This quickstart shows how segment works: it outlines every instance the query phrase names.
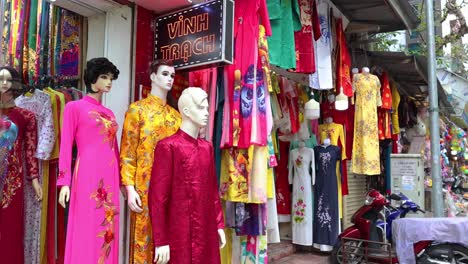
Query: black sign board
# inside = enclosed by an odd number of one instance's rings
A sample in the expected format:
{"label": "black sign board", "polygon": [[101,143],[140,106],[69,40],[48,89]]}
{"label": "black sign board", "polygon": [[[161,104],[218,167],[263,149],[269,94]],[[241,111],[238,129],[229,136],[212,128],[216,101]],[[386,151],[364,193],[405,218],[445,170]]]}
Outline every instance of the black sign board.
{"label": "black sign board", "polygon": [[155,55],[155,59],[162,59],[172,61],[175,67],[180,69],[187,68],[196,67],[209,64],[228,64],[232,63],[233,57],[233,22],[234,2],[231,0],[216,0],[196,5],[156,18]]}

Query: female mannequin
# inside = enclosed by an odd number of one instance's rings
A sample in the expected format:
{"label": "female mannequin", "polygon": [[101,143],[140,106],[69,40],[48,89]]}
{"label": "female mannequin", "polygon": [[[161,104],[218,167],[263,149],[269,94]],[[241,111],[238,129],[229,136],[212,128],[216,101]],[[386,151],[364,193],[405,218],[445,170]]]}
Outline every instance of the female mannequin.
{"label": "female mannequin", "polygon": [[[24,200],[24,186],[27,184],[32,184],[36,200],[38,201],[42,200],[42,189],[39,183],[38,164],[37,158],[35,157],[37,145],[37,126],[35,117],[33,113],[27,110],[15,106],[14,99],[20,95],[22,86],[19,73],[13,68],[9,67],[0,67],[0,111],[4,115],[18,127],[18,135],[13,147],[8,154],[8,172],[6,176],[3,191],[2,207],[1,212],[2,216],[0,224],[0,254],[2,257],[2,262],[15,264],[24,263],[24,212],[23,208]],[[25,167],[26,171],[22,171]]]}
{"label": "female mannequin", "polygon": [[305,147],[305,143],[301,141],[298,148],[291,150],[289,162],[289,184],[293,184],[293,196],[292,201],[293,205],[292,212],[292,227],[293,231],[292,235],[293,243],[301,245],[310,246],[313,244],[313,213],[312,209],[313,205],[313,194],[312,187],[315,182],[315,158],[313,149]]}
{"label": "female mannequin", "polygon": [[376,175],[380,174],[379,139],[377,111],[377,107],[381,105],[380,90],[380,82],[377,76],[370,74],[368,67],[364,67],[361,74],[355,74],[353,78],[353,85],[356,89],[354,132],[352,159],[352,172],[356,174],[371,175]]}
{"label": "female mannequin", "polygon": [[314,148],[315,156],[315,162],[317,166],[315,188],[314,211],[314,247],[320,248],[323,251],[328,251],[332,250],[338,237],[339,223],[339,217],[338,188],[336,170],[337,172],[337,162],[341,160],[341,151],[339,147],[332,145],[329,137],[327,133],[321,132],[322,144]]}
{"label": "female mannequin", "polygon": [[181,120],[180,114],[173,108],[166,103],[168,93],[171,89],[174,81],[175,69],[167,61],[156,61],[150,66],[152,86],[151,93],[145,98],[130,105],[125,118],[122,136],[120,157],[121,163],[121,179],[122,185],[126,186],[128,201],[128,205],[131,210],[130,237],[131,237],[129,263],[151,263],[153,259],[153,253],[151,223],[148,208],[148,189],[153,162],[153,152],[159,140],[174,134],[179,128]]}
{"label": "female mannequin", "polygon": [[189,87],[183,91],[178,103],[182,118],[180,129],[177,133],[159,142],[155,150],[154,159],[149,191],[149,202],[153,232],[153,238],[156,252],[154,262],[161,264],[172,263],[176,264],[193,263],[220,264],[220,258],[219,247],[223,248],[225,244],[224,223],[214,166],[214,153],[212,144],[204,139],[198,139],[200,128],[206,126],[208,119],[208,95],[200,88]]}
{"label": "female mannequin", "polygon": [[[59,174],[56,185],[61,186],[59,202],[64,208],[70,199],[69,215],[67,229],[65,256],[64,263],[109,263],[117,264],[119,253],[119,219],[118,215],[120,211],[119,198],[119,169],[118,148],[116,136],[118,126],[112,111],[101,104],[103,94],[109,92],[112,87],[112,81],[118,78],[119,71],[107,58],[94,58],[87,62],[84,78],[88,95],[81,100],[70,102],[65,106],[61,139],[59,165]],[[72,148],[75,141],[78,149],[78,155],[72,176]]]}

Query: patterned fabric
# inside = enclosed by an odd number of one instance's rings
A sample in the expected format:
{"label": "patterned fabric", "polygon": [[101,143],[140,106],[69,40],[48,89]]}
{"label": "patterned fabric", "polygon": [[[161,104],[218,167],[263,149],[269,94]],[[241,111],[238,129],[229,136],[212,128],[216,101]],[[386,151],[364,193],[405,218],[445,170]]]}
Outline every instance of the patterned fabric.
{"label": "patterned fabric", "polygon": [[[0,122],[2,122],[2,125],[0,125],[0,190],[2,190],[5,182],[5,178],[8,171],[8,164],[9,152],[13,145],[16,140],[18,133],[18,127],[12,122],[3,116],[1,119],[0,117]],[[0,202],[1,204],[3,194],[4,193],[0,192]],[[1,215],[1,210],[0,213]]]}
{"label": "patterned fabric", "polygon": [[[322,133],[326,133],[327,136],[330,140],[332,145],[338,146],[341,147],[342,151],[342,160],[346,159],[346,140],[344,136],[344,134],[343,125],[334,123],[333,122],[327,124],[327,123],[319,125],[319,130],[318,135],[322,135]],[[324,138],[320,138],[320,141],[323,142]]]}
{"label": "patterned fabric", "polygon": [[15,101],[16,105],[22,108],[32,111],[35,115],[37,120],[38,132],[38,142],[37,153],[36,158],[43,160],[47,160],[49,159],[55,143],[55,131],[53,119],[52,108],[52,104],[50,98],[51,97],[44,92],[37,90],[30,96],[22,96],[18,97]]}
{"label": "patterned fabric", "polygon": [[398,110],[401,98],[397,87],[396,83],[392,81],[390,84],[391,88],[392,100],[392,111],[391,115],[392,125],[392,132],[394,135],[400,133],[399,119],[399,115]]}
{"label": "patterned fabric", "polygon": [[80,16],[68,10],[63,9],[61,10],[60,25],[60,74],[67,76],[74,76],[78,75],[79,69],[78,71],[79,63],[80,49],[79,45],[80,41]]}
{"label": "patterned fabric", "polygon": [[[92,97],[86,96],[81,100],[68,103],[65,108],[60,148],[59,171],[57,186],[71,186],[70,194],[69,215],[67,226],[66,246],[64,264],[81,263],[115,264],[119,263],[119,189],[120,185],[119,178],[119,166],[118,149],[116,135],[118,127],[113,113]],[[72,174],[72,148],[75,141],[79,152]],[[99,162],[96,162],[96,157],[99,157]]]}
{"label": "patterned fabric", "polygon": [[292,150],[290,154],[289,167],[289,183],[293,185],[292,206],[292,235],[293,243],[296,244],[310,246],[313,244],[313,195],[312,186],[314,185],[315,177],[315,158],[313,149],[304,147]]}
{"label": "patterned fabric", "polygon": [[174,134],[180,126],[181,120],[180,114],[173,108],[157,97],[151,94],[146,98],[130,105],[125,118],[122,136],[120,157],[121,163],[121,179],[122,185],[133,185],[140,196],[144,212],[138,214],[133,212],[131,216],[130,239],[130,263],[151,263],[153,259],[153,248],[151,223],[149,215],[148,202],[148,189],[153,163],[153,152],[157,143],[162,139]]}
{"label": "patterned fabric", "polygon": [[352,172],[355,174],[376,175],[380,174],[379,138],[378,128],[377,109],[378,103],[380,100],[380,82],[377,76],[370,74],[356,74],[353,81],[356,92],[354,136],[352,164]]}
{"label": "patterned fabric", "polygon": [[18,126],[18,136],[13,148],[9,153],[8,166],[8,172],[3,190],[3,194],[0,225],[0,231],[1,235],[0,242],[0,252],[3,262],[8,263],[17,264],[24,263],[24,211],[24,189],[25,185],[31,186],[31,179],[39,177],[38,170],[38,161],[35,157],[37,144],[37,126],[36,119],[33,113],[25,109],[17,107],[2,109],[3,114]]}

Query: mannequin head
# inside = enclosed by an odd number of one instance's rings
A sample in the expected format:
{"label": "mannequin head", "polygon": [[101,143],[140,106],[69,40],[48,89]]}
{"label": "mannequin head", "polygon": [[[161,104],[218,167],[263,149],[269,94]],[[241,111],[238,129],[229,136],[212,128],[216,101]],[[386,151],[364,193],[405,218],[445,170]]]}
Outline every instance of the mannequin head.
{"label": "mannequin head", "polygon": [[181,114],[182,118],[182,123],[189,124],[194,127],[198,129],[207,125],[208,121],[209,112],[208,111],[208,96],[206,92],[202,89],[197,87],[187,87],[182,93],[179,99],[178,104],[178,109]]}
{"label": "mannequin head", "polygon": [[20,79],[20,74],[13,68],[8,66],[0,67],[0,96],[1,94],[0,106],[7,106],[14,105],[14,99],[19,96],[22,92],[22,85]]}
{"label": "mannequin head", "polygon": [[362,73],[367,74],[371,73],[370,72],[370,69],[367,67],[363,67],[362,69]]}
{"label": "mannequin head", "polygon": [[154,87],[166,91],[170,91],[172,88],[175,76],[175,68],[173,67],[171,62],[162,60],[157,60],[152,63],[150,67],[150,78],[152,83],[152,87]]}
{"label": "mannequin head", "polygon": [[118,79],[119,71],[115,65],[106,58],[101,57],[99,58],[95,58],[88,61],[84,73],[84,80],[86,87],[87,93],[105,93],[109,92],[112,86],[112,81]]}
{"label": "mannequin head", "polygon": [[359,69],[357,68],[353,68],[352,70],[352,74],[356,74],[359,73]]}

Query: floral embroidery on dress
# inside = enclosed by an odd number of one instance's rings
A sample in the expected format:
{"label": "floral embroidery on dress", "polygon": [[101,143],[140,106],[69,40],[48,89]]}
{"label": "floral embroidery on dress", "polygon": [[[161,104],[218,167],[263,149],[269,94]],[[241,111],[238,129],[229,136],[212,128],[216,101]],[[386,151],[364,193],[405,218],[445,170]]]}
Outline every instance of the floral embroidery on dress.
{"label": "floral embroidery on dress", "polygon": [[303,159],[303,158],[300,154],[295,161],[297,167],[299,168],[303,167],[302,166],[303,161],[302,163]]}
{"label": "floral embroidery on dress", "polygon": [[58,179],[63,179],[65,177],[66,173],[66,171],[64,170],[60,170],[58,174],[57,180]]}
{"label": "floral embroidery on dress", "polygon": [[329,212],[329,207],[324,205],[323,203],[324,195],[322,194],[319,199],[317,209],[317,218],[319,223],[321,227],[322,227],[326,226],[331,233],[331,220],[332,222],[331,216]]}
{"label": "floral embroidery on dress", "polygon": [[114,149],[114,140],[118,129],[118,125],[114,117],[107,114],[103,112],[91,111],[90,110],[89,115],[93,118],[94,118],[97,123],[102,125],[102,130],[101,128],[100,134],[104,136],[104,142],[109,142],[112,149]]}
{"label": "floral embroidery on dress", "polygon": [[90,198],[96,200],[96,209],[100,209],[103,208],[105,215],[102,223],[101,224],[105,229],[99,233],[98,233],[97,237],[102,237],[104,240],[103,244],[101,248],[101,254],[97,264],[104,264],[105,260],[109,255],[111,250],[111,242],[115,239],[114,230],[114,219],[118,212],[116,207],[112,199],[113,193],[108,191],[111,187],[109,186],[104,187],[104,183],[103,179],[101,179],[97,190],[91,194]]}
{"label": "floral embroidery on dress", "polygon": [[305,204],[303,199],[299,198],[297,201],[293,206],[293,213],[294,217],[293,218],[294,222],[299,223],[300,223],[304,222],[305,218],[305,212],[306,204]]}
{"label": "floral embroidery on dress", "polygon": [[[22,184],[22,180],[18,175],[20,174],[15,166],[9,166],[8,171],[8,173],[5,179],[3,191],[2,204],[2,208],[7,208],[11,203],[15,195],[17,190],[21,188]],[[11,159],[12,157],[11,163],[15,165],[18,161],[16,157],[12,155]]]}

